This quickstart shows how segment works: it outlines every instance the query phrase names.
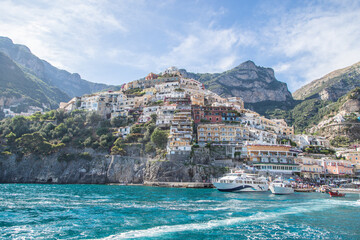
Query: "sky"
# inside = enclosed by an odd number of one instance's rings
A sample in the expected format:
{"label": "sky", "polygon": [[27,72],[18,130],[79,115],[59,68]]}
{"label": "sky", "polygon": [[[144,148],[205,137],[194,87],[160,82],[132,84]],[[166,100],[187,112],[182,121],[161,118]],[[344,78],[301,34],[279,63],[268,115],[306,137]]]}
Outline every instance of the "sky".
{"label": "sky", "polygon": [[85,79],[94,82],[117,85],[144,77],[151,72],[159,73],[171,65],[198,73],[227,71],[247,60],[253,60],[256,65],[273,68],[277,79],[287,83],[291,92],[310,82],[334,70],[360,62],[360,1],[344,0],[309,1],[305,0],[179,0],[119,0],[115,1],[99,0],[15,0],[0,0],[0,36],[10,37],[14,43],[28,46],[34,54],[59,68],[78,73]]}

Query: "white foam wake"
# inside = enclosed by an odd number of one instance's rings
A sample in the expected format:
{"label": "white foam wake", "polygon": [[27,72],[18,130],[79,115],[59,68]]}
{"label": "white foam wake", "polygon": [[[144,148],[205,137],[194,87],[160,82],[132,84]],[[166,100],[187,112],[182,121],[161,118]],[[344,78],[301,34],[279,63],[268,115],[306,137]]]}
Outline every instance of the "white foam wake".
{"label": "white foam wake", "polygon": [[282,216],[317,211],[321,211],[332,208],[336,205],[340,205],[355,206],[357,207],[357,203],[352,201],[344,201],[340,202],[331,200],[320,201],[316,204],[312,204],[306,203],[295,206],[285,207],[278,212],[266,213],[261,212],[255,214],[251,216],[230,218],[218,220],[212,220],[207,222],[197,223],[193,223],[177,225],[170,225],[158,226],[142,230],[134,230],[110,236],[102,239],[107,240],[126,239],[130,238],[153,237],[158,237],[166,234],[179,232],[194,231],[208,230],[213,229],[220,227],[233,225],[246,222],[252,222],[269,220],[282,218]]}
{"label": "white foam wake", "polygon": [[128,238],[154,237],[157,237],[169,233],[174,233],[179,232],[192,231],[196,230],[197,231],[213,229],[218,227],[232,225],[242,222],[267,220],[271,218],[275,218],[276,216],[275,214],[271,214],[266,215],[261,213],[259,213],[249,217],[242,217],[232,218],[220,220],[212,220],[208,222],[204,223],[196,223],[177,225],[173,225],[159,226],[147,229],[141,230],[137,230],[125,232],[117,235],[114,235],[104,238],[104,240],[127,239]]}

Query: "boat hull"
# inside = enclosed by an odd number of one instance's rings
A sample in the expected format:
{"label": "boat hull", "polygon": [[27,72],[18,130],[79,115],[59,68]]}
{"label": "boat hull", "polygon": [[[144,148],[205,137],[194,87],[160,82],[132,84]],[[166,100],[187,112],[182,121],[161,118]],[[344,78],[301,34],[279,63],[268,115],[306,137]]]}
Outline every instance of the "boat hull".
{"label": "boat hull", "polygon": [[275,186],[271,186],[271,184],[269,188],[272,193],[276,195],[285,195],[294,193],[294,189],[290,187],[285,187]]}
{"label": "boat hull", "polygon": [[332,192],[330,191],[329,193],[330,197],[345,197],[345,194],[336,192]]}
{"label": "boat hull", "polygon": [[268,191],[269,187],[267,184],[245,184],[227,183],[216,183],[216,182],[212,184],[220,191],[225,192],[261,192]]}

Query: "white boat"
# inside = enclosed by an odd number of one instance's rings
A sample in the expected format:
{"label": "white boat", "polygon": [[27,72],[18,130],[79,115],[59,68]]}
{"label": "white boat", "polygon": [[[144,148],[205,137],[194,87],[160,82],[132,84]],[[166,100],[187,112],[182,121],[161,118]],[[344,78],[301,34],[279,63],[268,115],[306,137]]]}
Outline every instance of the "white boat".
{"label": "white boat", "polygon": [[271,192],[274,194],[279,195],[283,195],[290,194],[294,193],[294,190],[291,185],[289,181],[285,181],[285,180],[281,178],[277,178],[272,182],[271,182],[269,187]]}
{"label": "white boat", "polygon": [[239,170],[234,172],[229,173],[222,177],[218,179],[213,179],[212,183],[219,191],[232,192],[259,192],[268,191],[269,187],[268,182],[265,177],[259,177],[258,174],[245,173],[244,171]]}

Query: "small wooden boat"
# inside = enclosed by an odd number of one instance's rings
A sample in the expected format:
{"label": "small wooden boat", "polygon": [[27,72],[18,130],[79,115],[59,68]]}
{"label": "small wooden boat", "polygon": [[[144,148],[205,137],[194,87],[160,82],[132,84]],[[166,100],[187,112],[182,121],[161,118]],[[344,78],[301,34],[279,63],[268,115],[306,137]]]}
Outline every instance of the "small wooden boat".
{"label": "small wooden boat", "polygon": [[339,193],[338,191],[336,192],[329,191],[330,198],[331,197],[345,197],[345,194],[343,193]]}

